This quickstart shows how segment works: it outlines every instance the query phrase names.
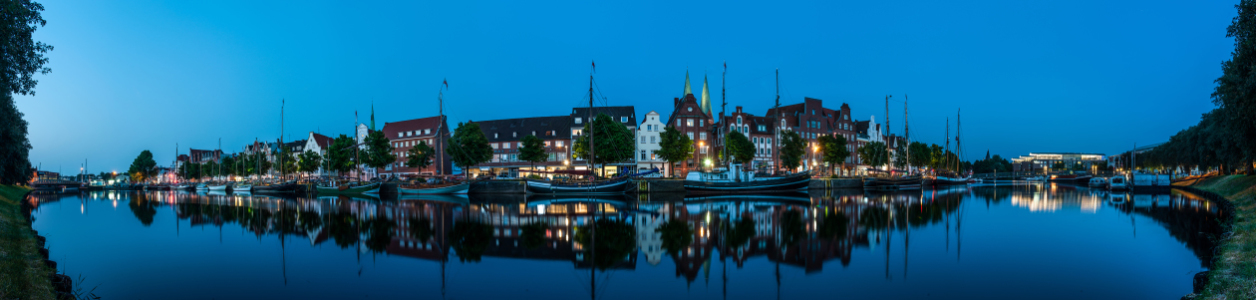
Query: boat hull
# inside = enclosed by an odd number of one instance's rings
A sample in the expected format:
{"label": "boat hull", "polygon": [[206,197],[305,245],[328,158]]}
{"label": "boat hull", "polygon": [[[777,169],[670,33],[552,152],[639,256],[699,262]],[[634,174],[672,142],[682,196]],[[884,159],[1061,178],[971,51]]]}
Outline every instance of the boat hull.
{"label": "boat hull", "polygon": [[320,186],[316,187],[318,194],[323,195],[339,195],[362,194],[378,194],[380,186],[379,182],[357,187],[352,187],[342,190],[337,187],[332,187]]}
{"label": "boat hull", "polygon": [[439,194],[466,194],[470,186],[470,182],[464,182],[455,185],[431,188],[413,188],[397,187],[400,194],[438,195]]}
{"label": "boat hull", "polygon": [[252,186],[252,190],[255,192],[295,192],[299,187],[299,185],[295,183],[285,183],[287,184],[268,185]]}
{"label": "boat hull", "polygon": [[628,181],[626,179],[617,181],[588,185],[560,185],[539,181],[527,181],[527,191],[536,194],[560,194],[583,195],[606,195],[623,194]]}
{"label": "boat hull", "polygon": [[809,173],[800,173],[779,178],[764,180],[757,180],[736,182],[718,181],[684,180],[684,186],[686,191],[698,193],[750,193],[773,192],[796,192],[800,190],[809,188],[811,179]]}
{"label": "boat hull", "polygon": [[905,190],[913,190],[922,188],[923,179],[919,176],[909,176],[911,177],[891,178],[868,177],[864,179],[864,190],[882,191]]}

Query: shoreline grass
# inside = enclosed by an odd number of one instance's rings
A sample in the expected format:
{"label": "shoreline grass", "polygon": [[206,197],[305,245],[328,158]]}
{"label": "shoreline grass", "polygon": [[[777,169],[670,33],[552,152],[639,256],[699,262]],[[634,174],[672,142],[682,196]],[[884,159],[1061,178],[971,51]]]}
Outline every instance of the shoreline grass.
{"label": "shoreline grass", "polygon": [[50,276],[54,271],[45,264],[38,250],[40,248],[27,219],[22,215],[21,202],[29,189],[17,186],[0,185],[0,299],[54,299],[54,290],[50,281]]}
{"label": "shoreline grass", "polygon": [[1233,217],[1228,238],[1223,236],[1216,249],[1217,253],[1208,276],[1208,283],[1198,296],[1199,299],[1256,299],[1256,176],[1232,175],[1199,180],[1189,183],[1191,187],[1217,194],[1229,200],[1234,206]]}

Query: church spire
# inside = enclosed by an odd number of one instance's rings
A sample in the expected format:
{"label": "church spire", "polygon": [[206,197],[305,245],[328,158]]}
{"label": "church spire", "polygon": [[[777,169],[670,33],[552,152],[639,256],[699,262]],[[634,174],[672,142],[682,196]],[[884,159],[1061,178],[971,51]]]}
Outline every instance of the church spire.
{"label": "church spire", "polygon": [[376,131],[375,122],[373,105],[373,101],[372,100],[371,108],[371,112],[370,123],[371,121],[370,127],[370,131]]}
{"label": "church spire", "polygon": [[682,95],[682,99],[685,96],[690,95],[692,94],[689,77],[689,73],[690,72],[686,71],[684,89],[684,91]]}
{"label": "church spire", "polygon": [[710,98],[706,75],[704,75],[704,80],[702,89],[701,94],[701,101],[700,103],[702,111],[708,115],[712,114],[711,113],[711,107]]}

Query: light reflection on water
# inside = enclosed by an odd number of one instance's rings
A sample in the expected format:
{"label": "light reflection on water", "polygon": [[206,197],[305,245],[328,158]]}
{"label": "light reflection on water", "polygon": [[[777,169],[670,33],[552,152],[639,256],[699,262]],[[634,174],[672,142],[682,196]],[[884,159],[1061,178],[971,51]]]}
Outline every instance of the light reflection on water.
{"label": "light reflection on water", "polygon": [[[251,298],[284,297],[335,298],[370,296],[477,298],[493,297],[620,298],[748,298],[842,296],[857,298],[1052,298],[1075,297],[1156,298],[1177,297],[1190,292],[1190,277],[1211,258],[1209,233],[1216,232],[1216,206],[1193,195],[1128,195],[1079,187],[1040,185],[979,186],[900,193],[834,191],[779,195],[694,197],[652,195],[593,198],[406,196],[396,199],[219,194],[98,192],[75,195],[33,195],[35,228],[47,237],[52,256],[70,274],[82,274],[104,297],[163,298],[186,292],[197,298]],[[608,220],[594,230],[588,226],[595,218]]]}

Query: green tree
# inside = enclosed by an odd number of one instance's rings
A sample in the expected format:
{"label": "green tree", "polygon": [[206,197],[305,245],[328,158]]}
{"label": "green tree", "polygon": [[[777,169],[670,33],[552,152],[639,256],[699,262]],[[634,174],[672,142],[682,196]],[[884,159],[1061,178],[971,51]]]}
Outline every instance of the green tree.
{"label": "green tree", "polygon": [[135,158],[128,170],[128,174],[137,174],[138,176],[133,175],[135,182],[140,182],[152,178],[156,172],[156,163],[153,159],[152,153],[148,150],[144,150]]}
{"label": "green tree", "polygon": [[315,172],[319,169],[322,163],[322,156],[312,150],[307,150],[299,156],[300,160],[298,164],[299,170],[302,172],[310,173]]}
{"label": "green tree", "polygon": [[[224,156],[222,159],[223,164],[222,175],[225,176],[229,176],[234,175],[245,174],[243,169],[244,165],[243,162],[244,160],[242,156],[237,155],[232,155],[230,156]],[[237,160],[237,156],[241,157]]]}
{"label": "green tree", "polygon": [[[1245,0],[1234,6],[1238,12],[1227,29],[1227,37],[1235,38],[1230,60],[1223,62],[1222,67],[1223,74],[1215,80],[1216,86],[1212,95],[1213,101],[1219,108],[1215,111],[1223,121],[1219,123],[1227,130],[1222,131],[1233,138],[1238,147],[1223,147],[1219,149],[1233,149],[1238,151],[1223,154],[1229,161],[1221,164],[1239,165],[1249,169],[1252,163],[1245,163],[1256,159],[1256,118],[1251,117],[1256,114],[1256,1]],[[1155,158],[1155,152],[1151,158]]]}
{"label": "green tree", "polygon": [[392,154],[394,150],[391,143],[382,131],[372,131],[366,135],[364,142],[366,150],[363,154],[363,163],[367,166],[373,168],[383,168],[397,161],[396,155]]}
{"label": "green tree", "polygon": [[467,123],[459,123],[445,150],[446,154],[450,156],[452,161],[464,170],[464,175],[470,167],[471,167],[490,160],[493,154],[493,150],[489,145],[487,140],[477,123],[469,122]]}
{"label": "green tree", "polygon": [[280,173],[285,176],[295,174],[298,170],[297,159],[290,151],[286,150],[280,150],[280,152],[277,156],[279,167]]}
{"label": "green tree", "polygon": [[[656,153],[658,157],[668,162],[669,166],[673,166],[677,163],[687,161],[693,154],[693,141],[688,138],[688,136],[682,133],[668,125],[660,135],[660,140],[659,144],[660,148]],[[673,175],[677,175],[674,170],[673,168]]]}
{"label": "green tree", "polygon": [[595,151],[592,161],[594,165],[603,165],[607,163],[623,162],[631,159],[633,154],[635,137],[624,125],[613,120],[610,116],[599,113],[592,123],[586,123],[583,132],[587,133],[577,139],[573,148],[573,153],[578,157],[587,159],[589,155],[588,138],[590,133],[594,135]]}
{"label": "green tree", "polygon": [[931,144],[929,148],[930,158],[930,162],[929,166],[933,169],[938,169],[942,168],[945,157],[944,148],[936,144]]}
{"label": "green tree", "polygon": [[797,132],[791,131],[785,131],[781,136],[782,145],[779,152],[781,164],[789,170],[795,170],[802,164],[802,157],[806,150],[806,142]]}
{"label": "green tree", "polygon": [[432,147],[428,146],[424,141],[420,141],[418,145],[411,147],[407,152],[407,156],[406,166],[413,168],[425,168],[432,164],[432,158],[434,157],[435,151]]}
{"label": "green tree", "polygon": [[931,166],[932,160],[932,154],[929,146],[920,142],[911,142],[908,147],[909,151],[908,156],[908,160],[909,164],[917,168]]}
{"label": "green tree", "polygon": [[0,59],[0,86],[0,139],[0,184],[18,184],[27,182],[31,175],[29,157],[29,152],[32,147],[27,137],[27,124],[12,98],[12,94],[33,95],[37,81],[33,77],[35,73],[46,74],[51,70],[44,66],[48,61],[44,54],[52,50],[52,46],[33,40],[33,34],[37,28],[46,24],[40,13],[43,9],[42,5],[33,1],[1,1],[0,11],[4,17],[0,24]]}
{"label": "green tree", "polygon": [[876,167],[887,165],[888,161],[886,146],[884,143],[875,141],[864,145],[857,150],[862,161],[865,164]]}
{"label": "green tree", "polygon": [[906,143],[901,141],[896,144],[894,159],[894,163],[895,167],[900,168],[904,168],[908,165],[908,161],[907,148]]}
{"label": "green tree", "polygon": [[742,164],[742,170],[746,171],[750,170],[750,164],[753,160],[757,150],[755,146],[748,138],[738,131],[730,131],[725,137],[725,144],[732,161],[737,162]]}
{"label": "green tree", "polygon": [[549,157],[547,153],[545,152],[544,143],[541,139],[533,135],[529,135],[522,138],[523,147],[519,149],[519,159],[530,162],[531,164],[530,168],[535,171],[535,164],[547,161]]}
{"label": "green tree", "polygon": [[824,135],[819,137],[819,141],[822,153],[822,161],[829,164],[831,168],[835,168],[839,165],[844,166],[846,159],[850,156],[850,152],[847,148],[847,141],[844,136],[837,134],[833,134],[829,135]]}
{"label": "green tree", "polygon": [[201,172],[200,172],[203,177],[209,177],[211,178],[219,176],[219,166],[214,160],[209,160],[200,166]]}
{"label": "green tree", "polygon": [[326,151],[328,154],[326,158],[328,170],[336,172],[338,175],[353,170],[357,164],[354,158],[354,154],[356,143],[352,137],[342,134],[334,139]]}

